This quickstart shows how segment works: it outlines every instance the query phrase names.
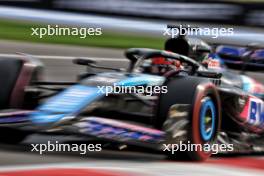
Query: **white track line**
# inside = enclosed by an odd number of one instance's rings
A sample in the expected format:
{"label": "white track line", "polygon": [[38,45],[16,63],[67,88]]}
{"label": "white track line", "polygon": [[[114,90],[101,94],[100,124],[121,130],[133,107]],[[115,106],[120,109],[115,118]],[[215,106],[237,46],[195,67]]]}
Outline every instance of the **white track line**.
{"label": "white track line", "polygon": [[[39,59],[41,59],[45,60],[46,59],[63,60],[72,60],[76,58],[82,58],[95,60],[100,61],[120,61],[122,62],[127,61],[128,63],[128,60],[124,58],[125,59],[119,58],[108,58],[92,57],[80,57],[64,56],[58,56],[42,55],[28,55]],[[25,57],[24,55],[16,54],[0,54],[0,58],[20,58]]]}

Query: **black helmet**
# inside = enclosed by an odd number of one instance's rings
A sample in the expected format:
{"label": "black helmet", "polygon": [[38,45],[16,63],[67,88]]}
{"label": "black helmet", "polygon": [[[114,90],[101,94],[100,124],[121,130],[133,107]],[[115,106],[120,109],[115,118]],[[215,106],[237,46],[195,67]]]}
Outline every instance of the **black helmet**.
{"label": "black helmet", "polygon": [[189,54],[190,47],[188,41],[187,42],[186,38],[182,37],[177,37],[179,38],[170,38],[166,41],[165,46],[165,50],[169,51],[183,55],[188,56]]}

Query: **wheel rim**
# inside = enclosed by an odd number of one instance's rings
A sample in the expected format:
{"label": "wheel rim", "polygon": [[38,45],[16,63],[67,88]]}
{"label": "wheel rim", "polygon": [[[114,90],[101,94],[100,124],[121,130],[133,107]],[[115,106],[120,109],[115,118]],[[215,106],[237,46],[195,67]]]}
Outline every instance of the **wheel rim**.
{"label": "wheel rim", "polygon": [[200,132],[201,136],[204,141],[210,141],[214,135],[216,119],[216,109],[214,103],[211,98],[207,97],[202,100],[202,104],[200,112]]}

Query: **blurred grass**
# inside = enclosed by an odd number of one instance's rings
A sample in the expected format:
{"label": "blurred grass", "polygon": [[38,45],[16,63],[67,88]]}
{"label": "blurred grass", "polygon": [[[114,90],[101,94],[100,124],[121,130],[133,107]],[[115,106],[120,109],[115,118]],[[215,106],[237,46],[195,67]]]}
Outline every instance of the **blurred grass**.
{"label": "blurred grass", "polygon": [[[43,38],[39,38],[39,36],[31,35],[32,31],[31,28],[42,27],[47,27],[47,25],[27,22],[15,21],[0,20],[0,39],[16,40],[23,41],[42,43],[61,44],[75,45],[84,46],[105,47],[114,48],[123,48],[138,47],[155,48],[160,49],[158,48],[163,48],[164,39],[160,38],[154,38],[145,36],[141,36],[125,34],[121,34],[113,32],[106,32],[102,29],[103,34],[100,36],[91,36],[87,35],[87,38],[81,40],[80,36],[43,36]],[[64,26],[58,26],[61,27],[66,27]]]}

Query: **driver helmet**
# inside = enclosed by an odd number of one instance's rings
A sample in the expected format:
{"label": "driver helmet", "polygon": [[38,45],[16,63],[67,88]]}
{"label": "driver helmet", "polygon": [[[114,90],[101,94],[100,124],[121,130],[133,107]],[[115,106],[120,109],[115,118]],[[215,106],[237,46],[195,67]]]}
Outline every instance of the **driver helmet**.
{"label": "driver helmet", "polygon": [[188,56],[189,56],[190,48],[189,44],[185,37],[181,37],[183,36],[175,38],[169,38],[165,43],[165,47],[163,48],[167,51],[173,52],[181,55]]}
{"label": "driver helmet", "polygon": [[180,54],[185,56],[190,57],[197,61],[201,63],[208,59],[209,55],[210,54],[212,50],[211,46],[206,43],[203,41],[197,38],[189,38],[187,42],[187,40],[184,36],[180,36],[177,38],[172,38],[168,39],[165,43],[165,50]]}

